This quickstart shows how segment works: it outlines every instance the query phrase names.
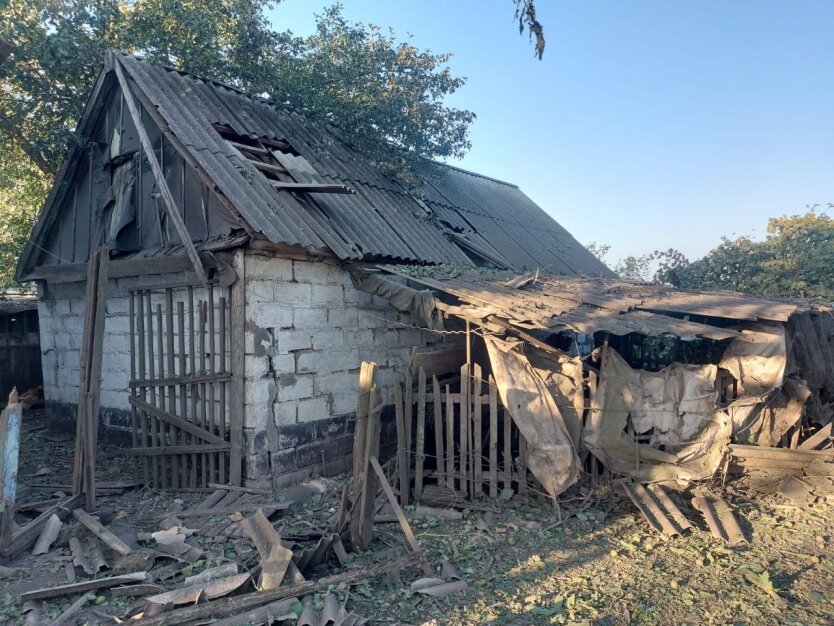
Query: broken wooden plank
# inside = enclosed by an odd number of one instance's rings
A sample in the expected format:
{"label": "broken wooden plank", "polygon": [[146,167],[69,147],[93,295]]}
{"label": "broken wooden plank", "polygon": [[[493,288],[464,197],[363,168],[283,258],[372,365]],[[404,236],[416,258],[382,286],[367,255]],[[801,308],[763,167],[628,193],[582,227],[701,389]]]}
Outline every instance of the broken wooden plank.
{"label": "broken wooden plank", "polygon": [[317,580],[284,586],[269,591],[250,593],[230,598],[224,598],[203,604],[184,608],[141,620],[144,626],[172,626],[208,617],[215,619],[231,615],[286,598],[301,597],[342,584],[349,585],[362,580],[368,580],[391,571],[396,571],[418,562],[423,558],[421,554],[411,553],[397,559],[386,561],[365,567],[351,570]]}
{"label": "broken wooden plank", "polygon": [[232,491],[238,491],[242,493],[252,494],[267,495],[272,496],[272,490],[238,486],[232,485],[227,485],[215,483],[209,483],[208,487],[215,490]]}
{"label": "broken wooden plank", "polygon": [[375,418],[371,411],[374,393],[374,385],[376,374],[376,364],[369,361],[362,361],[360,368],[357,402],[356,425],[354,433],[352,490],[353,494],[350,521],[350,538],[354,550],[366,550],[372,540],[372,527],[366,524],[367,497],[373,500],[374,494],[368,494],[369,488],[368,457],[376,431]]}
{"label": "broken wooden plank", "polygon": [[834,424],[828,423],[815,433],[799,444],[798,449],[801,450],[813,450],[828,440],[830,440],[832,435],[832,428]]}
{"label": "broken wooden plank", "polygon": [[53,513],[63,520],[72,510],[82,503],[84,499],[83,495],[79,495],[69,496],[63,499],[58,503],[21,528],[15,533],[11,547],[11,557],[14,558],[33,545],[39,537],[43,527],[47,522]]}
{"label": "broken wooden plank", "polygon": [[359,522],[361,526],[362,550],[367,550],[373,538],[373,514],[376,496],[378,489],[378,482],[368,466],[368,458],[379,455],[379,445],[381,430],[380,414],[383,406],[379,401],[379,392],[377,387],[373,385],[369,398],[369,410],[364,455],[366,460],[364,470],[364,479],[359,500]]}
{"label": "broken wooden plank", "polygon": [[53,543],[57,538],[63,525],[63,523],[58,516],[53,513],[49,518],[43,528],[33,550],[32,555],[46,554]]}
{"label": "broken wooden plank", "polygon": [[108,546],[120,555],[125,556],[132,553],[132,549],[114,534],[102,525],[98,520],[94,518],[81,508],[76,508],[72,513],[82,524]]}
{"label": "broken wooden plank", "polygon": [[267,590],[274,589],[280,586],[283,580],[293,556],[293,552],[283,546],[280,536],[260,509],[254,515],[244,519],[241,525],[244,532],[250,537],[259,553],[261,570],[259,585],[261,590]]}
{"label": "broken wooden plank", "polygon": [[427,575],[432,575],[433,571],[426,560],[421,547],[410,526],[401,507],[400,506],[383,470],[375,456],[371,456],[369,461],[377,476],[392,508],[397,517],[404,534],[413,552],[423,555],[422,564],[422,568]]}
{"label": "broken wooden plank", "polygon": [[162,410],[133,396],[129,396],[128,400],[131,405],[144,412],[166,423],[177,427],[210,443],[219,444],[226,444],[224,440],[210,432],[199,427],[186,420],[182,419],[175,415]]}
{"label": "broken wooden plank", "polygon": [[0,556],[5,560],[12,558],[12,552],[14,521],[17,486],[18,463],[22,406],[18,401],[17,391],[14,387],[9,396],[7,405],[0,415],[0,430],[3,448],[1,463],[2,479],[0,486],[2,492],[0,499]]}
{"label": "broken wooden plank", "polygon": [[184,511],[178,512],[177,516],[182,518],[191,517],[224,516],[231,515],[237,512],[242,513],[253,512],[260,509],[271,514],[277,511],[284,511],[289,509],[295,503],[291,502],[262,503],[248,504],[235,507],[216,508],[196,510],[191,509]]}
{"label": "broken wooden plank", "polygon": [[19,597],[20,601],[36,600],[87,592],[92,590],[112,587],[118,585],[145,581],[147,577],[147,572],[136,572],[136,573],[91,580],[48,588],[38,589],[22,593]]}

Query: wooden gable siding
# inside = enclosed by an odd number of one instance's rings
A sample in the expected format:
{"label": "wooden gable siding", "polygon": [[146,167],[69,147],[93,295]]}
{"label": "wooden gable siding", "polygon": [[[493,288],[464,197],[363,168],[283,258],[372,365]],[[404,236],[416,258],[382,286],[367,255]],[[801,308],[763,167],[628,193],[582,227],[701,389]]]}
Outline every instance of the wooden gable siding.
{"label": "wooden gable siding", "polygon": [[[86,262],[94,249],[103,243],[108,235],[113,206],[114,165],[124,161],[129,168],[133,186],[124,211],[135,215],[133,222],[122,230],[117,240],[112,243],[114,257],[146,256],[181,245],[179,236],[166,214],[153,173],[141,148],[137,133],[119,88],[115,86],[106,93],[103,89],[99,96],[106,99],[89,134],[81,139],[82,149],[77,152],[77,161],[66,184],[66,192],[58,202],[43,249],[37,251],[31,267],[60,265]],[[224,238],[240,228],[213,192],[209,190],[171,144],[163,137],[150,115],[142,109],[143,121],[165,175],[166,180],[192,240],[196,244]],[[115,158],[110,157],[116,129],[121,132],[120,147]]]}

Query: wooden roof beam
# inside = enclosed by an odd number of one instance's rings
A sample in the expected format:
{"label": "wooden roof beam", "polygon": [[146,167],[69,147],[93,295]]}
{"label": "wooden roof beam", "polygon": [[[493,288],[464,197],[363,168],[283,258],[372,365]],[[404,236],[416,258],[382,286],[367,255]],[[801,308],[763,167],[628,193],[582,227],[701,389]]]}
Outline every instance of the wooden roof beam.
{"label": "wooden roof beam", "polygon": [[114,68],[126,103],[143,149],[159,188],[165,208],[175,227],[200,282],[208,287],[209,280],[190,235],[178,210],[174,199],[166,180],[161,166],[157,158],[151,141],[144,126],[140,112],[122,68],[121,61],[117,58],[114,64]]}

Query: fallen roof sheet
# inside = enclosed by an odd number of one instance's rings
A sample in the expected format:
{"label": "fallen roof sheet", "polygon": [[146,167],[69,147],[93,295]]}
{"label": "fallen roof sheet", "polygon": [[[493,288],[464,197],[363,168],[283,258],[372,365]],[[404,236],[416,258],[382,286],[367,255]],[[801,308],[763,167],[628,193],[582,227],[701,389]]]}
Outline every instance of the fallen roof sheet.
{"label": "fallen roof sheet", "polygon": [[519,276],[511,272],[446,266],[427,267],[380,266],[384,271],[406,277],[427,287],[453,296],[472,307],[472,317],[482,318],[492,314],[522,328],[558,332],[565,330],[588,333],[602,331],[617,335],[625,335],[634,332],[652,336],[671,335],[687,340],[702,338],[721,340],[739,337],[741,333],[724,322],[718,322],[715,318],[736,321],[769,321],[784,322],[794,313],[822,307],[809,302],[760,298],[727,291],[703,292],[676,289],[665,286],[619,280],[581,277],[552,277],[541,274]]}

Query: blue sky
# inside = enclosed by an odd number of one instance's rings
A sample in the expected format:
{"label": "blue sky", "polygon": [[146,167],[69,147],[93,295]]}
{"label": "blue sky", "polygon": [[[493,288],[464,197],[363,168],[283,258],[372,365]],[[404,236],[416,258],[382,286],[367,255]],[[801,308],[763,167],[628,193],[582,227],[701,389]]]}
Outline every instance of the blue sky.
{"label": "blue sky", "polygon": [[[472,151],[457,165],[513,182],[584,243],[595,241],[612,245],[609,260],[674,246],[694,259],[718,244],[722,235],[764,235],[767,217],[803,212],[808,204],[834,202],[831,186],[834,143],[834,0],[537,0],[538,10],[548,41],[543,62],[534,60],[532,46],[514,28],[512,0],[343,0],[344,12],[349,19],[393,28],[398,36],[412,35],[414,45],[437,52],[454,52],[450,68],[470,81],[448,104],[476,111],[478,118],[471,128]],[[276,28],[302,34],[314,29],[313,14],[330,3],[317,0],[284,0],[270,14]]]}

